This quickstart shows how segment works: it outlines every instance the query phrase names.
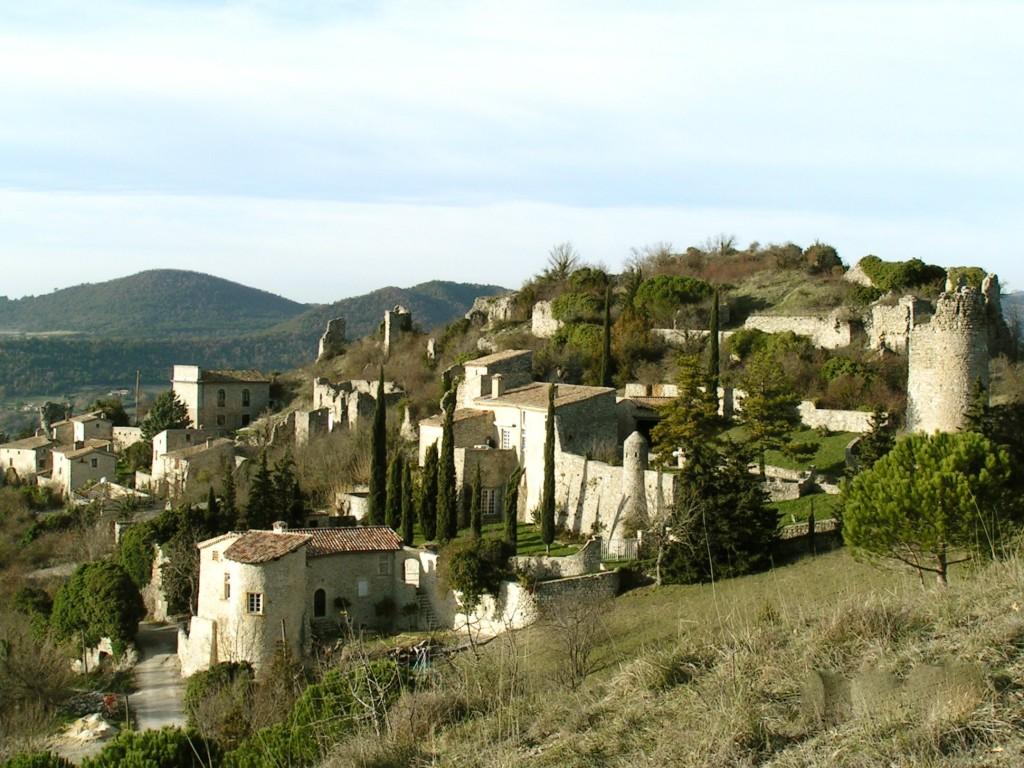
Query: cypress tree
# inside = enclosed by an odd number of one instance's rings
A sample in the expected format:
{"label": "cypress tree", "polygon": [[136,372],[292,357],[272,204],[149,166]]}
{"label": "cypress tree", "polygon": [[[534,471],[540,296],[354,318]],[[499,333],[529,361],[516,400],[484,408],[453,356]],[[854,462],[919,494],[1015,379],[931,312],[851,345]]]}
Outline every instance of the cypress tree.
{"label": "cypress tree", "polygon": [[513,554],[515,554],[517,543],[517,517],[520,480],[522,476],[522,469],[517,467],[513,472],[507,483],[504,496],[504,540],[511,545]]}
{"label": "cypress tree", "polygon": [[219,507],[212,483],[208,490],[207,506],[204,518],[204,525],[207,531],[212,534],[217,534],[223,531]]}
{"label": "cypress tree", "polygon": [[388,468],[388,473],[386,505],[386,524],[397,532],[401,528],[402,505],[402,483],[404,470],[401,452],[396,452]]}
{"label": "cypress tree", "polygon": [[556,384],[550,384],[545,429],[544,460],[544,476],[541,503],[541,536],[548,552],[554,540],[555,526],[555,497],[554,464],[555,394]]}
{"label": "cypress tree", "polygon": [[367,523],[371,525],[384,524],[386,511],[387,457],[386,410],[384,398],[384,372],[381,366],[379,376],[371,436],[371,457]]}
{"label": "cypress tree", "polygon": [[445,542],[456,538],[458,531],[456,473],[454,459],[453,421],[454,415],[454,390],[449,390],[443,399],[444,416],[439,468],[438,487],[437,534],[441,541]]}
{"label": "cypress tree", "polygon": [[259,464],[252,484],[245,516],[245,523],[249,529],[265,529],[273,522],[275,491],[273,480],[267,461],[266,450],[260,453]]}
{"label": "cypress tree", "polygon": [[436,443],[428,447],[425,456],[424,465],[422,471],[419,498],[419,508],[418,512],[420,527],[426,540],[433,541],[437,534],[438,466],[439,466],[438,449]]}
{"label": "cypress tree", "polygon": [[238,526],[237,492],[235,484],[233,460],[228,460],[224,462],[223,471],[224,477],[222,498],[221,513],[225,530],[229,530]]}
{"label": "cypress tree", "polygon": [[716,286],[713,295],[712,307],[709,322],[709,356],[707,378],[707,390],[709,397],[714,399],[716,412],[719,404],[718,397],[718,390],[720,378],[720,364],[719,323],[720,301],[719,290]]}
{"label": "cypress tree", "polygon": [[474,482],[471,493],[470,514],[470,526],[474,537],[479,539],[482,535],[482,482],[480,465],[477,463]]}
{"label": "cypress tree", "polygon": [[611,301],[611,284],[606,285],[604,310],[600,382],[601,386],[612,387],[611,331],[611,313],[610,309]]}
{"label": "cypress tree", "polygon": [[410,463],[403,462],[402,494],[401,511],[401,528],[403,543],[407,546],[411,546],[414,539],[414,515],[413,492],[413,483]]}

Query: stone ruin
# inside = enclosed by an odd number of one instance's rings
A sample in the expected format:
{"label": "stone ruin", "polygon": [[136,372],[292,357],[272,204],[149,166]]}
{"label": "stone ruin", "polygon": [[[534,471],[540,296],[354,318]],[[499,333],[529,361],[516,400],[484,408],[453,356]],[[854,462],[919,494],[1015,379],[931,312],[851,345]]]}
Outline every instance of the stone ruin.
{"label": "stone ruin", "polygon": [[409,309],[397,304],[393,309],[385,312],[383,326],[383,350],[385,358],[389,357],[391,346],[397,342],[403,334],[412,331],[412,315]]}
{"label": "stone ruin", "polygon": [[336,356],[342,353],[345,347],[346,321],[342,316],[329,321],[325,331],[319,341],[317,362],[322,361]]}

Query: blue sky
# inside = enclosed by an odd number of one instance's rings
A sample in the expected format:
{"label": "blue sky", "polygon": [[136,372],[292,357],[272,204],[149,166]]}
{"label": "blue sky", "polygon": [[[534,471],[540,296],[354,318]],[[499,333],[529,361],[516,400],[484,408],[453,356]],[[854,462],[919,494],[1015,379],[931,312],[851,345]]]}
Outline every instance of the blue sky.
{"label": "blue sky", "polygon": [[1024,69],[1024,4],[976,2],[380,2],[159,2],[36,0],[0,5],[0,293],[13,297],[157,267],[196,268],[305,301],[328,301],[378,287],[441,278],[515,285],[542,266],[552,244],[570,239],[586,259],[618,269],[633,247],[661,241],[684,247],[723,232],[748,241],[830,241],[849,263],[870,252],[889,259],[916,257],[942,264],[983,264],[1023,289],[1024,94],[1019,78]]}

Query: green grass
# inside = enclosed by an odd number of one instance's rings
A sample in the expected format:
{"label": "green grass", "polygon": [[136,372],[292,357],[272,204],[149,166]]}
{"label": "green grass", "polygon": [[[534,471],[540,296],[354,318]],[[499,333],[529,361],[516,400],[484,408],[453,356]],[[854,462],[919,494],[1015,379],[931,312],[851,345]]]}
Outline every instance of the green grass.
{"label": "green grass", "polygon": [[[807,469],[813,465],[818,471],[833,475],[841,474],[845,466],[845,446],[858,435],[857,433],[839,432],[823,437],[814,429],[803,429],[793,433],[792,438],[795,442],[817,443],[818,448],[814,456],[807,460],[795,460],[778,451],[771,450],[766,453],[766,464],[787,469]],[[747,440],[747,431],[743,426],[737,426],[726,431],[725,435],[738,442]]]}
{"label": "green grass", "polygon": [[[532,555],[545,553],[545,546],[541,538],[540,527],[533,523],[526,523],[520,522],[517,527],[517,555]],[[556,535],[556,541],[551,545],[550,556],[564,556],[576,553],[580,549],[579,545],[560,541]],[[488,538],[501,538],[504,533],[504,523],[491,523],[483,526],[483,537]],[[422,547],[427,541],[417,524],[413,543],[414,547]],[[455,540],[461,541],[471,537],[470,529],[461,530]]]}
{"label": "green grass", "polygon": [[839,496],[821,493],[815,493],[793,500],[772,503],[768,505],[777,510],[779,517],[779,526],[784,527],[790,524],[806,522],[813,507],[816,520],[821,520],[833,517],[839,506]]}

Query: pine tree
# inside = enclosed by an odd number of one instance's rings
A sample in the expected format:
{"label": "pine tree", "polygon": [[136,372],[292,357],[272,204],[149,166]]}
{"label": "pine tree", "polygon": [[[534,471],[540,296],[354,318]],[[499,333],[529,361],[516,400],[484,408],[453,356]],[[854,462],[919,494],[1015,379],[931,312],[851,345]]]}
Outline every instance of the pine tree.
{"label": "pine tree", "polygon": [[765,454],[767,450],[785,448],[790,441],[791,433],[801,424],[798,408],[800,398],[774,358],[769,354],[757,353],[747,365],[742,382],[746,395],[742,403],[742,422],[748,431],[751,443],[756,448],[761,479],[765,478]]}
{"label": "pine tree", "polygon": [[275,511],[274,506],[276,496],[273,479],[268,465],[266,451],[260,453],[259,464],[253,480],[245,516],[246,526],[250,529],[267,529],[273,521]]}
{"label": "pine tree", "polygon": [[388,468],[388,475],[386,505],[386,524],[396,531],[401,528],[402,506],[402,497],[403,491],[402,484],[404,472],[402,453],[396,452]]}
{"label": "pine tree", "polygon": [[872,414],[869,429],[860,439],[857,443],[857,472],[868,470],[880,459],[891,451],[895,444],[895,430],[890,421],[889,417],[880,407],[876,407]]}
{"label": "pine tree", "polygon": [[154,436],[167,429],[186,428],[190,426],[191,422],[186,405],[181,401],[173,390],[168,390],[158,395],[140,425],[143,440],[151,441]]}
{"label": "pine tree", "polygon": [[701,373],[699,360],[696,355],[680,355],[677,361],[678,376],[676,381],[678,393],[673,401],[662,409],[662,418],[654,427],[651,434],[652,443],[659,465],[672,466],[675,462],[674,452],[678,450],[689,451],[690,447],[699,442],[705,443],[716,439],[719,423],[716,401],[711,399],[708,388],[701,388]]}
{"label": "pine tree", "polygon": [[720,359],[719,326],[720,300],[719,290],[716,286],[714,291],[711,311],[709,321],[709,355],[706,388],[709,395],[713,399],[716,413],[719,405],[718,396],[718,390],[720,378]]}
{"label": "pine tree", "polygon": [[433,541],[437,534],[437,513],[439,464],[437,443],[434,443],[427,448],[421,475],[418,516],[421,529],[426,540]]}
{"label": "pine tree", "polygon": [[474,482],[472,487],[470,509],[470,527],[475,538],[480,538],[482,535],[482,484],[481,469],[479,463],[477,463]]}
{"label": "pine tree", "polygon": [[234,463],[232,459],[227,459],[223,466],[223,486],[221,512],[225,530],[231,530],[239,525],[239,515],[237,505],[237,495],[234,474]]}
{"label": "pine tree", "polygon": [[275,519],[284,521],[290,526],[301,526],[305,517],[304,500],[295,475],[295,466],[289,449],[275,466],[273,479],[275,500],[274,507]]}
{"label": "pine tree", "polygon": [[441,541],[445,542],[456,538],[458,532],[456,470],[455,471],[453,428],[455,394],[453,390],[448,390],[443,399],[444,417],[441,446],[438,483],[437,534]]}
{"label": "pine tree", "polygon": [[541,537],[547,552],[550,552],[550,545],[554,542],[555,526],[555,497],[554,464],[555,399],[556,384],[550,384],[548,392],[548,404],[545,428],[544,461],[544,474],[540,513],[541,521]]}
{"label": "pine tree", "polygon": [[380,369],[371,435],[371,456],[367,523],[371,525],[384,524],[386,511],[387,457],[387,440],[386,407],[384,396],[384,374],[382,366]]}
{"label": "pine tree", "polygon": [[517,543],[517,524],[519,487],[522,476],[522,469],[518,467],[513,472],[506,485],[504,497],[504,537],[506,542],[511,545],[513,554],[515,554]]}
{"label": "pine tree", "polygon": [[410,462],[404,462],[404,469],[402,481],[401,526],[403,543],[407,546],[412,546],[414,538],[414,520],[413,483]]}
{"label": "pine tree", "polygon": [[602,334],[602,346],[600,376],[600,386],[611,387],[613,379],[611,348],[611,285],[606,285]]}
{"label": "pine tree", "polygon": [[207,506],[204,516],[204,527],[209,534],[216,535],[226,530],[223,524],[216,495],[212,483],[208,489]]}

